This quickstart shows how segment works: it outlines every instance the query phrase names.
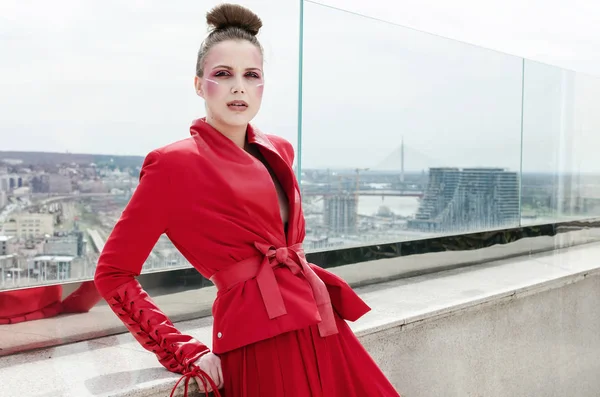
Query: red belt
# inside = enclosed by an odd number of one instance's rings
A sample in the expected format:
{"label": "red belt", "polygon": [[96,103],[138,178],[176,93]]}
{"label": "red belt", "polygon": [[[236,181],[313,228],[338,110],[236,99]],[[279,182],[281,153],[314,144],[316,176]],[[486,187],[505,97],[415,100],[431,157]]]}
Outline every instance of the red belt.
{"label": "red belt", "polygon": [[219,290],[225,290],[240,282],[256,278],[257,283],[266,309],[270,319],[287,314],[281,293],[273,269],[280,266],[287,266],[294,275],[302,274],[311,286],[321,320],[318,325],[319,333],[323,337],[338,333],[330,298],[326,285],[317,275],[309,265],[305,258],[301,243],[288,247],[275,248],[274,246],[256,242],[255,246],[263,256],[248,258],[224,270],[216,272],[210,279]]}

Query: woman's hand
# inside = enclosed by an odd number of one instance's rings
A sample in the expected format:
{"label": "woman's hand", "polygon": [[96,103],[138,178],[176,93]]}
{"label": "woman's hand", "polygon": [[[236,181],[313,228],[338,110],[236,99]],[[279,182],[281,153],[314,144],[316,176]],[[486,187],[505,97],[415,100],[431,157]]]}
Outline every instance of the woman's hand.
{"label": "woman's hand", "polygon": [[[196,361],[195,364],[197,366],[209,376],[210,376],[217,388],[220,389],[223,387],[223,376],[222,371],[221,362],[220,358],[211,352],[209,352]],[[207,389],[205,390],[202,380],[198,377],[195,377],[198,386],[199,392],[212,392],[213,390],[210,384],[206,378],[204,381],[206,384]]]}

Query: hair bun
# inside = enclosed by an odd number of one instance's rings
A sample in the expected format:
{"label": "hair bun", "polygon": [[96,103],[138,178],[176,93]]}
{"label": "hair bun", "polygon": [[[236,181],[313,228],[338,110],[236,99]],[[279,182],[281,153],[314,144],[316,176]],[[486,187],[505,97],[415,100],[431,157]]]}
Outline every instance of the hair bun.
{"label": "hair bun", "polygon": [[257,15],[250,10],[240,5],[225,3],[227,4],[220,4],[207,13],[206,18],[207,24],[215,30],[222,30],[232,27],[240,28],[255,36],[256,36],[262,26],[262,21]]}

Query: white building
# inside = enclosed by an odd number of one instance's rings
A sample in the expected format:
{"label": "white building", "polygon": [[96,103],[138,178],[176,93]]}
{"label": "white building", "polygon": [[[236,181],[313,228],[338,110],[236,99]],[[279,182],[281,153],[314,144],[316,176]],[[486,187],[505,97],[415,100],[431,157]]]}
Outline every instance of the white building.
{"label": "white building", "polygon": [[70,237],[51,237],[46,240],[44,246],[44,254],[49,255],[60,255],[77,256],[78,252],[78,242],[76,237],[68,236]]}
{"label": "white building", "polygon": [[10,216],[4,224],[2,228],[2,235],[25,238],[29,238],[46,235],[53,235],[54,231],[54,217],[52,214],[26,213],[21,213],[21,214]]}
{"label": "white building", "polygon": [[30,187],[23,186],[21,187],[15,188],[13,191],[13,195],[16,197],[26,197],[30,196]]}
{"label": "white building", "polygon": [[13,254],[9,255],[0,255],[0,287],[10,283],[14,283],[14,281],[19,279],[21,273],[20,269],[16,266],[16,255]]}
{"label": "white building", "polygon": [[39,281],[43,281],[66,280],[71,278],[71,268],[74,257],[72,256],[61,256],[43,255],[41,256],[34,257],[28,269],[29,276],[35,278]]}

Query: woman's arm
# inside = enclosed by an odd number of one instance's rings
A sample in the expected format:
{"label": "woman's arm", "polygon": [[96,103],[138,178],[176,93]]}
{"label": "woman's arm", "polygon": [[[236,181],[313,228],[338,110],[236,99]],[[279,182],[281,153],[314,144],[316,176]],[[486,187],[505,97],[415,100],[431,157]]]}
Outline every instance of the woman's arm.
{"label": "woman's arm", "polygon": [[155,304],[135,278],[140,274],[144,263],[160,235],[168,231],[171,221],[170,212],[177,202],[170,179],[170,164],[164,157],[168,155],[154,150],[145,158],[140,175],[140,182],[133,195],[111,233],[100,256],[94,279],[98,291],[144,348],[156,354],[160,363],[170,371],[180,373],[187,372],[198,358],[209,352],[208,347],[190,336],[181,334],[173,325],[169,319]]}

